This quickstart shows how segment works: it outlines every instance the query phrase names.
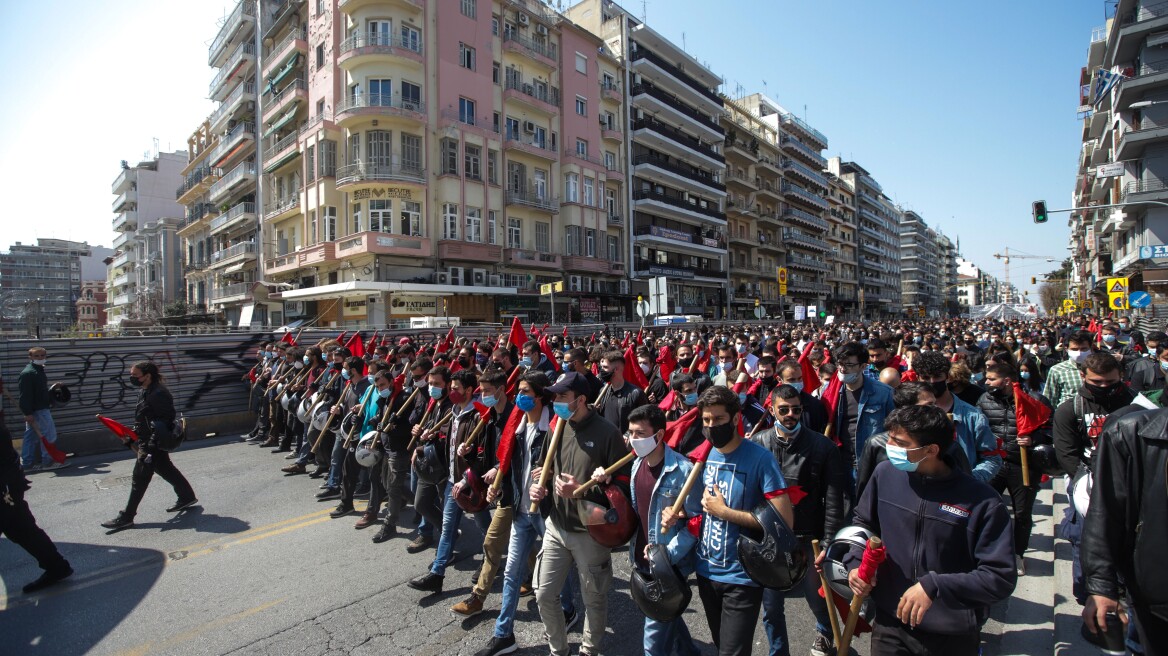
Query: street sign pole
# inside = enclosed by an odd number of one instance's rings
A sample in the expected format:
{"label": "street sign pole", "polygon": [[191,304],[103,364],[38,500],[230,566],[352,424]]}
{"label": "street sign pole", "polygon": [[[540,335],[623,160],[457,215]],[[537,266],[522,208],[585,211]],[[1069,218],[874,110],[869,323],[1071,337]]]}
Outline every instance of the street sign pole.
{"label": "street sign pole", "polygon": [[551,322],[552,326],[556,325],[555,316],[555,298],[554,285],[550,294]]}

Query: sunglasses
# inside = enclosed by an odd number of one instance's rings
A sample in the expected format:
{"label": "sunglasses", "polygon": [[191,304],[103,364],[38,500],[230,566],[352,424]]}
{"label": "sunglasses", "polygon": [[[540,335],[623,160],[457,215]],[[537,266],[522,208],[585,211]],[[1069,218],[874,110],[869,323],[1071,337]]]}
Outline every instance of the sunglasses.
{"label": "sunglasses", "polygon": [[803,410],[802,406],[779,406],[776,410],[777,414],[784,416],[788,415],[799,416],[802,414]]}

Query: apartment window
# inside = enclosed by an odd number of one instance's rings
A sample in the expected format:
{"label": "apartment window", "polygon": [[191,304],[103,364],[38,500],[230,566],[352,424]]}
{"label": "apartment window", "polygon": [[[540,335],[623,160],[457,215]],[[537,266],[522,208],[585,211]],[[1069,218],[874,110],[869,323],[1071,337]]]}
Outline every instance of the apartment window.
{"label": "apartment window", "polygon": [[307,236],[307,246],[315,245],[317,242],[319,233],[318,230],[318,226],[317,209],[310,210],[309,219],[309,233]]}
{"label": "apartment window", "polygon": [[493,112],[493,119],[492,128],[495,133],[499,133],[500,129],[500,114],[497,112]]}
{"label": "apartment window", "polygon": [[467,210],[466,221],[466,241],[471,242],[482,243],[483,239],[482,228],[482,210],[478,208],[471,208]]}
{"label": "apartment window", "polygon": [[577,73],[587,74],[587,56],[579,52],[575,52],[575,65]]}
{"label": "apartment window", "polygon": [[616,79],[612,74],[605,72],[602,76],[602,87],[606,89],[614,89],[616,86]]}
{"label": "apartment window", "polygon": [[546,222],[537,222],[535,225],[535,230],[536,250],[545,253],[550,252],[550,246],[551,242],[550,233],[550,224]]}
{"label": "apartment window", "polygon": [[421,137],[411,134],[405,133],[401,133],[400,137],[401,145],[401,149],[400,156],[402,169],[416,172],[422,170]]}
{"label": "apartment window", "polygon": [[324,67],[325,53],[324,44],[318,44],[316,48],[316,69],[318,70]]}
{"label": "apartment window", "polygon": [[458,155],[458,141],[454,139],[442,139],[440,144],[441,160],[441,174],[446,175],[458,175],[458,167],[457,163]]}
{"label": "apartment window", "polygon": [[617,216],[617,203],[615,190],[606,187],[605,192],[605,207],[609,216],[609,217]]}
{"label": "apartment window", "polygon": [[579,174],[571,173],[565,176],[565,202],[574,203],[579,202]]}
{"label": "apartment window", "polygon": [[542,200],[548,197],[547,179],[548,173],[546,170],[536,169],[533,172],[533,190],[537,198]]}
{"label": "apartment window", "polygon": [[497,211],[489,210],[488,213],[486,242],[493,245],[498,243],[497,238]]}
{"label": "apartment window", "polygon": [[622,261],[621,252],[619,241],[619,237],[610,235],[607,239],[608,259],[611,262],[618,262]]}
{"label": "apartment window", "polygon": [[323,117],[325,109],[325,103],[324,99],[317,100],[316,108],[316,112],[315,117]]}
{"label": "apartment window", "polygon": [[360,203],[354,203],[352,206],[352,229],[350,234],[355,234],[363,232],[362,223],[361,224],[362,216],[361,207]]}
{"label": "apartment window", "polygon": [[[547,132],[545,128],[541,127],[536,127],[533,136],[533,144],[542,149],[548,149],[547,144]],[[551,150],[554,150],[554,139]]]}
{"label": "apartment window", "polygon": [[391,45],[392,23],[387,20],[369,20],[367,24],[368,41],[367,45],[386,46]]}
{"label": "apartment window", "polygon": [[509,140],[516,140],[520,138],[520,123],[519,119],[511,117],[506,117],[506,131],[505,138]]}
{"label": "apartment window", "polygon": [[476,0],[461,0],[461,13],[465,16],[472,19],[477,18]]}
{"label": "apartment window", "polygon": [[325,0],[316,0],[315,7],[315,15],[319,16],[324,13]]}
{"label": "apartment window", "polygon": [[385,199],[369,201],[369,222],[371,231],[388,233],[392,232],[392,201]]}
{"label": "apartment window", "polygon": [[332,140],[324,140],[319,143],[318,174],[320,178],[329,177],[335,177],[336,173],[337,143]]}
{"label": "apartment window", "polygon": [[348,141],[348,163],[352,165],[360,163],[360,144],[361,136],[359,132],[355,134],[351,134]]}
{"label": "apartment window", "polygon": [[459,97],[459,121],[469,125],[475,125],[475,102],[469,99]]}
{"label": "apartment window", "polygon": [[420,31],[412,26],[402,24],[400,30],[402,46],[415,52],[421,52],[421,46]]}
{"label": "apartment window", "polygon": [[366,133],[367,139],[367,149],[366,153],[367,165],[371,172],[378,169],[388,171],[392,164],[392,132],[384,130],[370,130]]}
{"label": "apartment window", "polygon": [[521,220],[518,218],[508,218],[507,241],[507,248],[522,248]]}
{"label": "apartment window", "polygon": [[498,16],[492,16],[492,36],[499,36],[499,20]]}
{"label": "apartment window", "polygon": [[460,64],[462,67],[472,71],[476,70],[476,53],[475,48],[468,46],[464,43],[460,43]]}
{"label": "apartment window", "polygon": [[585,255],[589,257],[596,257],[596,230],[592,229],[585,229]]}
{"label": "apartment window", "polygon": [[400,102],[402,107],[406,109],[416,109],[421,107],[421,99],[420,86],[410,82],[402,81],[400,85]]}
{"label": "apartment window", "polygon": [[606,170],[613,171],[616,169],[616,154],[610,151],[606,151],[604,154],[604,163]]}
{"label": "apartment window", "polygon": [[329,242],[335,241],[337,237],[337,208],[332,206],[325,206],[323,213],[323,232],[322,241]]}
{"label": "apartment window", "polygon": [[457,240],[459,237],[459,221],[458,204],[443,204],[443,233],[442,238],[445,240]]}
{"label": "apartment window", "polygon": [[581,96],[577,96],[575,105],[576,109],[576,113],[581,116],[587,116],[587,100]]}
{"label": "apartment window", "polygon": [[571,256],[580,255],[580,226],[565,226],[565,254]]}
{"label": "apartment window", "polygon": [[468,144],[464,146],[464,173],[467,178],[475,180],[481,180],[481,154],[482,150],[480,146]]}
{"label": "apartment window", "polygon": [[593,178],[585,176],[583,179],[583,204],[590,207],[595,206],[595,182]]}
{"label": "apartment window", "polygon": [[402,201],[401,223],[400,230],[401,234],[420,237],[422,236],[421,223],[421,204],[414,201]]}
{"label": "apartment window", "polygon": [[588,141],[581,139],[576,139],[576,154],[582,157],[587,158],[588,154]]}
{"label": "apartment window", "polygon": [[492,67],[492,79],[494,84],[499,85],[500,83],[500,62],[493,62]]}
{"label": "apartment window", "polygon": [[495,185],[499,184],[498,175],[498,151],[494,150],[488,150],[487,165],[488,183]]}
{"label": "apartment window", "polygon": [[392,106],[393,85],[391,79],[368,79],[369,98],[368,102],[370,106]]}
{"label": "apartment window", "polygon": [[311,183],[315,181],[316,174],[315,169],[315,145],[308,145],[305,154],[306,166],[307,182]]}

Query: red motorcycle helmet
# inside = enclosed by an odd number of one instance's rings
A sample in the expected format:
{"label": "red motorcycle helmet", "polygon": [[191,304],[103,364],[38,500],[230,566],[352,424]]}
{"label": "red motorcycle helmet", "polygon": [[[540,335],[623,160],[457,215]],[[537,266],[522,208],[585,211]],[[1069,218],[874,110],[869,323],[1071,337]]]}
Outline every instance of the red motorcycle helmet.
{"label": "red motorcycle helmet", "polygon": [[487,486],[479,476],[471,469],[467,468],[462,479],[453,486],[452,491],[457,505],[466,513],[476,513],[485,509],[488,504],[486,497]]}
{"label": "red motorcycle helmet", "polygon": [[608,484],[597,487],[604,496],[605,505],[591,501],[583,500],[579,502],[581,518],[593,540],[602,546],[609,548],[615,548],[625,544],[633,537],[639,525],[639,519],[628,498],[617,485]]}

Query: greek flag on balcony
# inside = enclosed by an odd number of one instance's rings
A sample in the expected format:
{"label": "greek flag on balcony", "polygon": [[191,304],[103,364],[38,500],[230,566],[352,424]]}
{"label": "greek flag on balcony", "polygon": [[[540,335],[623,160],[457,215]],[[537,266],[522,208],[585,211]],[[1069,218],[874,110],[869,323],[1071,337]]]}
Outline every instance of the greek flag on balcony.
{"label": "greek flag on balcony", "polygon": [[1115,86],[1118,83],[1126,77],[1117,71],[1119,70],[1107,70],[1101,68],[1097,70],[1094,82],[1094,92],[1092,100],[1092,104],[1097,106],[1101,101]]}

